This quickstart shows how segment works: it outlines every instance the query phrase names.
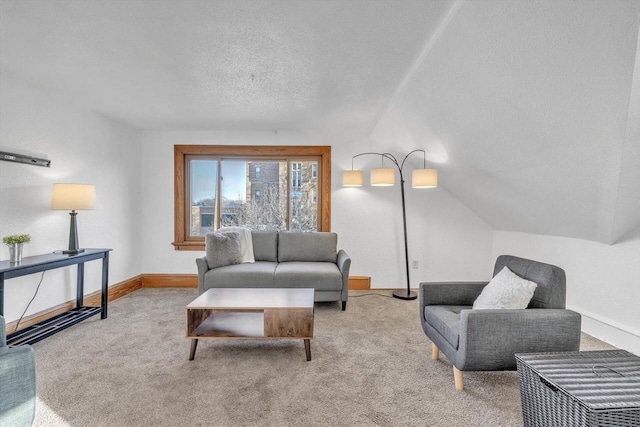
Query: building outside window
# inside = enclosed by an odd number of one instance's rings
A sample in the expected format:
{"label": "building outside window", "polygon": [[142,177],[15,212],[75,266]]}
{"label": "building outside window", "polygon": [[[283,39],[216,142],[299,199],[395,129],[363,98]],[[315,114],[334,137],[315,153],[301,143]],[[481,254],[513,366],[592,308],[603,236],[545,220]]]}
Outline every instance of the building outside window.
{"label": "building outside window", "polygon": [[294,162],[292,163],[291,164],[291,173],[292,179],[291,177],[292,186],[295,190],[301,188],[302,184],[302,163],[298,162]]}

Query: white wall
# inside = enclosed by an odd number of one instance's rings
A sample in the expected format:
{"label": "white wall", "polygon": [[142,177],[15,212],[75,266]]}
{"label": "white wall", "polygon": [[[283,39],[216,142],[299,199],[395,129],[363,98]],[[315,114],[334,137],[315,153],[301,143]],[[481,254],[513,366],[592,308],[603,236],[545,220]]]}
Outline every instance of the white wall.
{"label": "white wall", "polygon": [[[144,251],[142,263],[144,273],[196,273],[195,258],[203,253],[195,251],[175,251],[171,244],[174,235],[173,144],[307,145],[332,145],[332,230],[339,235],[339,247],[345,249],[352,258],[352,275],[372,276],[372,287],[388,288],[405,287],[404,251],[399,187],[385,188],[345,188],[341,186],[342,170],[350,168],[352,155],[369,149],[367,142],[347,141],[316,135],[304,135],[296,132],[182,132],[148,132],[142,135],[142,199],[145,219],[141,226]],[[422,280],[470,279],[475,280],[487,279],[491,276],[490,251],[492,234],[489,227],[443,189],[427,190],[415,190],[408,188],[407,195],[410,258],[418,260],[420,269],[411,271],[413,288]]]}
{"label": "white wall", "polygon": [[[333,155],[334,164],[333,177],[333,229],[339,233],[340,240],[352,258],[351,275],[372,276],[372,287],[385,288],[406,288],[405,259],[400,184],[398,175],[394,187],[373,187],[369,185],[369,171],[375,167],[380,167],[380,158],[376,156],[357,157],[354,167],[365,171],[365,185],[361,187],[341,187],[342,170],[351,169],[351,157],[356,154],[377,149],[365,143],[334,146]],[[441,186],[434,189],[412,189],[411,184],[411,164],[406,165],[404,171],[411,287],[416,289],[420,281],[477,280],[489,280],[492,272],[490,254],[492,231],[489,226]],[[409,151],[393,153],[401,159]],[[418,269],[412,269],[412,260],[418,260]],[[446,181],[446,175],[440,174],[440,182]]]}
{"label": "white wall", "polygon": [[609,245],[578,239],[500,231],[494,231],[493,259],[502,254],[509,254],[537,260],[557,265],[565,270],[567,277],[567,307],[582,314],[582,328],[585,332],[621,348],[640,354],[640,228],[617,244]]}
{"label": "white wall", "polygon": [[[139,132],[118,124],[72,103],[59,94],[49,93],[3,72],[0,79],[0,150],[17,152],[47,158],[52,161],[51,169],[15,163],[0,162],[0,235],[29,233],[33,241],[24,247],[24,256],[37,255],[67,248],[70,218],[68,212],[49,210],[53,182],[89,183],[96,186],[98,209],[91,211],[81,211],[77,214],[80,247],[111,248],[109,284],[113,284],[140,274],[140,213]],[[75,298],[75,266],[46,272],[38,296],[31,305],[27,315],[52,307]],[[5,317],[8,322],[18,319],[33,295],[40,278],[39,274],[7,280],[5,284]],[[85,265],[85,292],[90,293],[100,289],[101,262],[92,261]],[[5,244],[0,249],[0,259],[7,260],[9,255]]]}

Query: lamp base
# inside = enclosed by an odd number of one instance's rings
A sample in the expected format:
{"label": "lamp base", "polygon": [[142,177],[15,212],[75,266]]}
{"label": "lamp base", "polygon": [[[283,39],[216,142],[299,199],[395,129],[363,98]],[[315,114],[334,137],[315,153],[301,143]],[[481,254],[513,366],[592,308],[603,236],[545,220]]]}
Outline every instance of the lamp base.
{"label": "lamp base", "polygon": [[406,300],[413,300],[417,298],[417,296],[416,292],[404,290],[397,290],[392,292],[392,294],[394,298],[396,298]]}
{"label": "lamp base", "polygon": [[65,254],[71,254],[73,255],[84,252],[86,250],[82,249],[77,249],[75,250],[63,250],[62,253]]}

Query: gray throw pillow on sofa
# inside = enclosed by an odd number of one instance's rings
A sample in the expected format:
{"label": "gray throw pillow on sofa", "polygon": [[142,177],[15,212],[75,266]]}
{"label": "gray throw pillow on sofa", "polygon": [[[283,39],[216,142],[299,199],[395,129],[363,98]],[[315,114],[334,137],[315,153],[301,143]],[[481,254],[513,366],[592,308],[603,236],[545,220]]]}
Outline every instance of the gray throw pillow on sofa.
{"label": "gray throw pillow on sofa", "polygon": [[205,236],[205,247],[207,263],[210,269],[216,268],[228,265],[238,264],[242,262],[240,243],[240,236],[238,232],[227,232],[223,233],[210,233]]}

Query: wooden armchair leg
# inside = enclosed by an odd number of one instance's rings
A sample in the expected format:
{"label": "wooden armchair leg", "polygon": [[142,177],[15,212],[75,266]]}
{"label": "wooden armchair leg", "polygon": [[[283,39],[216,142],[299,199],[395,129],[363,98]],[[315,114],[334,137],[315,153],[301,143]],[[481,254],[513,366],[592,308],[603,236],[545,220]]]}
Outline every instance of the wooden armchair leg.
{"label": "wooden armchair leg", "polygon": [[439,358],[439,349],[433,342],[432,345],[432,359],[434,360],[438,360]]}
{"label": "wooden armchair leg", "polygon": [[454,365],[453,370],[454,374],[455,388],[460,391],[463,390],[463,380],[462,371],[458,370]]}

